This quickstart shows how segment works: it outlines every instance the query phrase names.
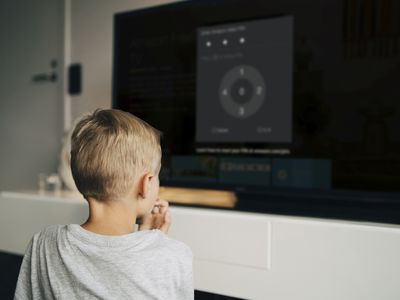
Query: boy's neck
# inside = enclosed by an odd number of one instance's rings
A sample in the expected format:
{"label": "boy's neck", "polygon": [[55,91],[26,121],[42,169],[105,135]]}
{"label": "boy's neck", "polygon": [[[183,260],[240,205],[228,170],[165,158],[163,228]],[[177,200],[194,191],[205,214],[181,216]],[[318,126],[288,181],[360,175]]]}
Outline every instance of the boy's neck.
{"label": "boy's neck", "polygon": [[136,213],[136,209],[133,205],[134,201],[99,201],[90,197],[87,200],[89,204],[89,218],[84,224],[80,225],[85,229],[92,232],[103,235],[123,235],[131,233],[135,231],[135,225],[137,216]]}

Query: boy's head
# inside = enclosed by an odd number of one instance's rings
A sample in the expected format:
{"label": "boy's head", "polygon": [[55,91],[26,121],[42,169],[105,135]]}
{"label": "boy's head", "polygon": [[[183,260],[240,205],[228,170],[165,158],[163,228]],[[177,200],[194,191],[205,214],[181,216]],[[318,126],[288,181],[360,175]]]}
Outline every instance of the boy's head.
{"label": "boy's head", "polygon": [[149,173],[158,176],[161,160],[160,133],[155,129],[145,122],[129,113],[113,109],[97,110],[92,114],[85,116],[77,123],[72,134],[71,143],[71,166],[72,174],[78,189],[86,199],[91,198],[102,201],[124,197],[134,184],[145,174]]}

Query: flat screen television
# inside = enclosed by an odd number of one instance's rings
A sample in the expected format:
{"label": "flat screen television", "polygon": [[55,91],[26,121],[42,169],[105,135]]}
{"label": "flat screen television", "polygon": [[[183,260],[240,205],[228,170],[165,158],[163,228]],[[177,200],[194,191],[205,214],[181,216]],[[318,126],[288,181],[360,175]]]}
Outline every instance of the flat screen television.
{"label": "flat screen television", "polygon": [[116,14],[114,18],[113,107],[131,112],[162,131],[163,162],[160,177],[162,185],[191,187],[234,191],[240,200],[234,209],[276,213],[383,222],[400,223],[400,1],[382,0],[282,0],[278,1],[252,0],[186,1]]}

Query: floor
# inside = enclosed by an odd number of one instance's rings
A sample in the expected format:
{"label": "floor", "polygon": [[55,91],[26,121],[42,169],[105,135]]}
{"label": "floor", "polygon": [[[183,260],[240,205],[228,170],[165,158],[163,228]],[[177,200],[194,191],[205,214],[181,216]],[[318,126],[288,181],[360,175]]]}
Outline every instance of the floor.
{"label": "floor", "polygon": [[22,262],[22,256],[9,254],[8,253],[0,252],[0,299],[4,300],[13,299],[16,283],[18,277],[20,266]]}

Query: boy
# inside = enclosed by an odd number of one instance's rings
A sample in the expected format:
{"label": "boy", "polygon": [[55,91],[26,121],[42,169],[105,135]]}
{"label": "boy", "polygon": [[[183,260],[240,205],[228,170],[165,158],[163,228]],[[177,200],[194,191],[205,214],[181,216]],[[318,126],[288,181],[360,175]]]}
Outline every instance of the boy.
{"label": "boy", "polygon": [[[192,274],[192,254],[190,249],[182,243],[168,238],[166,234],[170,225],[168,202],[158,199],[159,183],[158,175],[161,165],[161,151],[158,131],[143,121],[126,112],[115,110],[99,110],[81,119],[74,129],[71,140],[71,170],[77,187],[89,204],[89,217],[83,225],[78,224],[50,226],[34,236],[29,245],[22,264],[15,294],[15,299],[164,299],[172,300],[190,299],[194,297]],[[139,219],[141,223],[135,231],[135,224]]]}

